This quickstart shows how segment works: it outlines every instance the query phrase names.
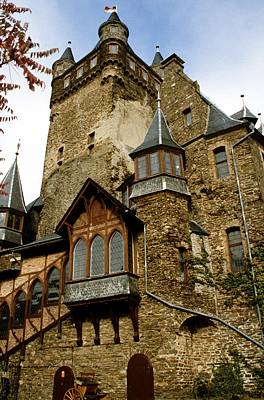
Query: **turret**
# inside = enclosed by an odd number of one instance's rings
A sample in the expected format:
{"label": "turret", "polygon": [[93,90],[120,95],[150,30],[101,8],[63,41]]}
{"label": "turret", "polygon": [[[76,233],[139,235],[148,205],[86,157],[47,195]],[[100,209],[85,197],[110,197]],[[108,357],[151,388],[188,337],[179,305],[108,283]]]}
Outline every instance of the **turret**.
{"label": "turret", "polygon": [[244,95],[241,95],[242,100],[243,104],[242,109],[230,116],[234,119],[245,121],[246,121],[255,125],[258,119],[246,106],[244,100]]}
{"label": "turret", "polygon": [[0,198],[0,248],[7,248],[22,244],[22,235],[25,213],[26,215],[26,209],[22,189],[17,160],[18,153],[16,153],[16,157],[14,162],[1,183]]}
{"label": "turret", "polygon": [[99,28],[98,33],[100,39],[100,43],[108,39],[118,39],[126,43],[127,43],[128,38],[129,34],[129,31],[126,25],[122,22],[121,21],[117,13],[113,12],[110,16],[107,21],[101,24]]}
{"label": "turret", "polygon": [[[73,54],[71,48],[68,46],[62,55],[59,60],[55,61],[52,67],[53,76],[54,78],[61,75],[67,70],[75,64],[75,62]],[[68,42],[69,46],[71,43],[72,42]]]}

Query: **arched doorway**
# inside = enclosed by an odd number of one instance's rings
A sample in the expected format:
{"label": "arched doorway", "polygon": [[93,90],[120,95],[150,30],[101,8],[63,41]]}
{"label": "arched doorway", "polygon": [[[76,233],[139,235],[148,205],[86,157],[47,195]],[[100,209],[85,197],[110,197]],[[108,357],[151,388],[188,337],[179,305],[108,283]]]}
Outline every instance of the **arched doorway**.
{"label": "arched doorway", "polygon": [[53,395],[52,400],[63,400],[64,395],[68,389],[74,386],[74,376],[73,372],[71,368],[66,366],[64,366],[59,368],[56,372],[54,376]]}
{"label": "arched doorway", "polygon": [[154,400],[154,384],[153,369],[148,357],[143,354],[134,354],[129,361],[127,371],[127,400]]}

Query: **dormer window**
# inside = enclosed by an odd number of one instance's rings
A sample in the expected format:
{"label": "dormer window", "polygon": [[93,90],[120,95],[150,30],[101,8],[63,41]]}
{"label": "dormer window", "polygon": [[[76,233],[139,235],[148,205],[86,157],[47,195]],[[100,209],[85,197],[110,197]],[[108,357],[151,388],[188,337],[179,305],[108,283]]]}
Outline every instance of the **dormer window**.
{"label": "dormer window", "polygon": [[77,70],[77,79],[80,79],[78,78],[82,77],[84,70],[83,66],[80,66]]}
{"label": "dormer window", "polygon": [[69,87],[70,83],[70,76],[66,76],[68,77],[65,77],[64,82],[64,89],[68,87]]}
{"label": "dormer window", "polygon": [[92,58],[90,62],[90,67],[91,69],[95,67],[97,64],[97,56],[96,56]]}
{"label": "dormer window", "polygon": [[190,107],[189,107],[183,111],[183,113],[185,121],[185,125],[187,126],[191,126],[193,122],[192,119],[192,112]]}
{"label": "dormer window", "polygon": [[112,54],[118,54],[118,45],[116,44],[112,44],[110,45],[109,46],[109,53]]}

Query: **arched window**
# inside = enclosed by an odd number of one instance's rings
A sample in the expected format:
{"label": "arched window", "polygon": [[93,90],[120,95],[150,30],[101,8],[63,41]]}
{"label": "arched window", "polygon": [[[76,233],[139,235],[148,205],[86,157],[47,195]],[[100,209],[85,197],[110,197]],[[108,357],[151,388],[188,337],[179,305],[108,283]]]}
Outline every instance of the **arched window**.
{"label": "arched window", "polygon": [[228,166],[226,151],[224,146],[222,146],[215,149],[214,148],[214,153],[216,169],[217,176],[218,178],[222,178],[229,175],[229,171]]}
{"label": "arched window", "polygon": [[87,250],[87,246],[85,240],[81,239],[79,239],[75,245],[73,255],[73,280],[76,280],[86,278],[86,270]]}
{"label": "arched window", "polygon": [[53,393],[52,400],[63,400],[65,395],[66,391],[74,386],[74,376],[73,372],[71,368],[67,366],[61,366],[56,372],[54,376],[53,391]]}
{"label": "arched window", "polygon": [[8,331],[10,315],[9,307],[8,307],[7,303],[5,303],[1,306],[0,311],[0,339],[7,339],[8,335]]}
{"label": "arched window", "polygon": [[22,291],[20,291],[15,298],[14,303],[14,317],[13,324],[14,328],[22,328],[24,325],[25,320],[26,304],[26,296],[24,292]]}
{"label": "arched window", "polygon": [[121,234],[117,231],[115,231],[112,235],[110,241],[110,271],[111,273],[120,272],[124,270],[124,242]]}
{"label": "arched window", "polygon": [[134,354],[129,361],[127,371],[127,400],[135,400],[133,399],[142,400],[154,400],[154,382],[153,369],[148,357],[143,354]]}
{"label": "arched window", "polygon": [[233,272],[237,272],[242,269],[243,269],[244,265],[244,258],[242,242],[240,230],[241,229],[235,227],[227,230],[228,243],[231,267]]}
{"label": "arched window", "polygon": [[35,316],[39,316],[40,312],[41,312],[42,300],[42,296],[43,290],[42,283],[38,280],[33,283],[33,284],[30,291],[31,295],[29,310],[29,316],[33,317]]}
{"label": "arched window", "polygon": [[104,252],[104,241],[101,236],[98,235],[97,234],[93,240],[91,248],[91,276],[95,276],[102,275],[105,273]]}
{"label": "arched window", "polygon": [[47,304],[56,303],[59,301],[60,281],[60,274],[58,269],[54,267],[49,271],[48,275],[47,284],[48,288],[47,289]]}

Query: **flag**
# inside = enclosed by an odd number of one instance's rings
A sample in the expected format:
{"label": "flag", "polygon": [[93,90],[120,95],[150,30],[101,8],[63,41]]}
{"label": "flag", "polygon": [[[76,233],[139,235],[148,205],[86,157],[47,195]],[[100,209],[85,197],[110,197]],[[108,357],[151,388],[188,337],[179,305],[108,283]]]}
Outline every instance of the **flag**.
{"label": "flag", "polygon": [[116,5],[111,7],[105,6],[104,11],[104,12],[109,13],[117,12],[117,7]]}

